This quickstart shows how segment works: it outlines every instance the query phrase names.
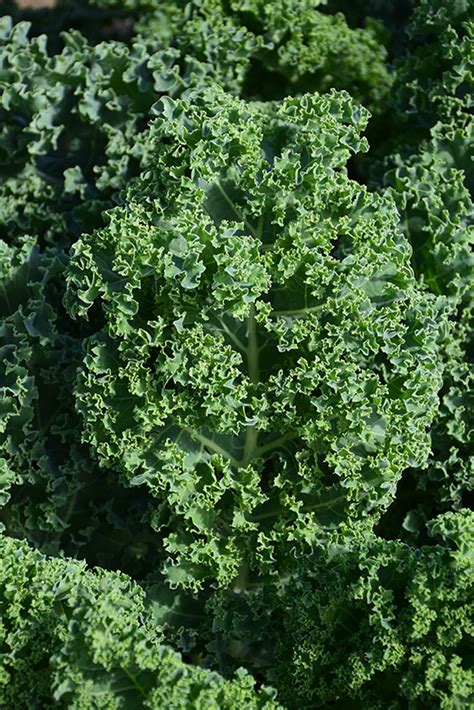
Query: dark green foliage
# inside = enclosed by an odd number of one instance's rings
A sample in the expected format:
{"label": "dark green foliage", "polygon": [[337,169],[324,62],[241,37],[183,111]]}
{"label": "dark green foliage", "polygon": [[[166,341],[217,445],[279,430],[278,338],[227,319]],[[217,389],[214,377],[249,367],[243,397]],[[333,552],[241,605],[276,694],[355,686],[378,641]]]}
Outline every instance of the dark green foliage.
{"label": "dark green foliage", "polygon": [[391,83],[391,77],[385,64],[386,52],[376,27],[370,26],[364,29],[350,29],[342,14],[331,16],[319,12],[316,7],[321,4],[318,0],[282,0],[271,2],[260,0],[194,0],[189,2],[157,2],[157,18],[154,23],[147,17],[136,29],[151,37],[163,37],[163,44],[170,40],[182,54],[204,63],[212,77],[226,88],[252,98],[273,99],[296,93],[327,90],[331,87],[349,89],[358,100],[376,112],[381,105]]}
{"label": "dark green foliage", "polygon": [[30,549],[26,544],[5,537],[0,540],[0,700],[2,707],[52,707],[114,709],[170,707],[185,710],[256,708],[271,710],[279,707],[263,689],[258,695],[253,691],[254,681],[241,670],[234,681],[225,680],[218,675],[183,663],[179,655],[168,647],[161,645],[162,633],[146,610],[143,590],[123,574],[88,571],[84,563],[46,558]]}
{"label": "dark green foliage", "polygon": [[436,299],[420,299],[410,270],[407,243],[398,237],[398,216],[391,201],[375,196],[349,180],[342,169],[349,156],[365,146],[359,135],[367,117],[344,94],[313,95],[268,106],[245,103],[215,90],[190,94],[185,101],[163,100],[156,110],[160,116],[150,131],[150,166],[131,187],[124,206],[108,213],[109,226],[76,242],[68,275],[67,303],[72,316],[86,315],[92,304],[101,303],[106,326],[86,343],[87,355],[76,386],[77,406],[83,417],[85,434],[104,466],[117,465],[131,486],[146,484],[158,501],[153,527],[167,530],[163,538],[173,564],[166,569],[172,584],[199,587],[207,577],[228,585],[244,564],[256,574],[269,574],[291,534],[296,544],[309,544],[340,524],[376,517],[389,503],[403,468],[424,464],[427,454],[427,433],[439,384],[437,377],[436,322],[443,314]]}
{"label": "dark green foliage", "polygon": [[385,43],[389,52],[390,60],[398,56],[403,50],[407,23],[416,4],[416,0],[327,0],[327,4],[323,5],[321,9],[332,14],[338,12],[343,13],[349,26],[354,27],[364,27],[376,21],[380,28],[384,30]]}
{"label": "dark green foliage", "polygon": [[374,21],[361,28],[350,28],[342,12],[332,15],[319,11],[325,9],[322,0],[233,0],[229,2],[222,0],[129,0],[125,4],[114,0],[73,1],[61,0],[59,7],[70,11],[71,17],[101,13],[112,18],[127,14],[133,25],[133,33],[147,38],[158,51],[171,46],[179,50],[184,65],[199,63],[208,75],[228,90],[254,98],[275,99],[291,94],[317,90],[328,90],[332,87],[350,89],[354,97],[376,113],[381,109],[391,83],[391,76],[386,63],[386,51],[382,26]]}
{"label": "dark green foliage", "polygon": [[405,115],[405,119],[412,129],[425,132],[439,121],[446,124],[454,120],[457,127],[472,133],[472,114],[474,91],[474,47],[473,6],[471,0],[457,0],[447,3],[442,0],[422,0],[417,6],[408,29],[410,50],[399,64],[395,89],[398,96],[398,105]]}
{"label": "dark green foliage", "polygon": [[474,676],[472,672],[473,639],[472,635],[474,582],[472,552],[474,521],[472,511],[440,516],[429,525],[429,545],[416,550],[402,543],[363,536],[357,539],[348,534],[343,545],[330,543],[307,559],[295,561],[293,572],[280,584],[244,588],[233,594],[223,593],[212,600],[214,641],[208,645],[212,654],[218,651],[230,670],[245,661],[251,668],[268,673],[279,692],[279,696],[287,707],[326,707],[327,702],[335,702],[337,707],[404,708],[432,707],[453,708],[469,706],[474,699]]}
{"label": "dark green foliage", "polygon": [[17,10],[10,1],[0,5],[0,707],[237,709],[368,708],[456,710],[474,706],[472,367],[474,3],[470,0],[405,0],[398,2],[330,0],[59,0],[51,10]]}
{"label": "dark green foliage", "polygon": [[408,31],[413,49],[399,64],[395,101],[401,110],[402,130],[395,148],[400,152],[385,160],[384,185],[390,185],[404,220],[404,230],[413,247],[413,267],[424,289],[448,298],[450,315],[449,324],[440,352],[444,368],[444,380],[440,395],[440,406],[432,427],[432,450],[425,471],[406,471],[395,501],[380,528],[387,536],[422,540],[426,538],[426,523],[439,512],[460,508],[470,504],[474,482],[472,449],[473,411],[472,313],[474,206],[472,199],[474,183],[473,163],[474,153],[472,107],[474,84],[472,41],[472,3],[462,1],[447,4],[433,0],[424,0],[417,8]]}
{"label": "dark green foliage", "polygon": [[[64,283],[65,256],[60,254],[41,253],[30,237],[19,247],[1,244],[0,268],[2,283],[0,294],[0,378],[2,390],[1,408],[0,491],[0,520],[9,532],[27,538],[52,554],[62,551],[72,555],[87,556],[90,562],[124,569],[135,574],[145,571],[156,555],[147,545],[147,531],[141,520],[149,505],[148,496],[139,490],[125,497],[114,476],[104,476],[81,440],[81,421],[75,410],[72,393],[76,372],[83,358],[81,339],[85,334],[67,316],[61,305]],[[134,536],[138,526],[143,532],[138,542]]]}
{"label": "dark green foliage", "polygon": [[2,181],[0,192],[1,221],[10,242],[27,233],[44,243],[67,247],[78,234],[99,224],[101,211],[111,204],[111,196],[137,173],[145,150],[140,137],[148,122],[150,108],[163,92],[172,95],[180,91],[184,84],[175,65],[176,51],[168,49],[151,55],[145,41],[137,40],[130,48],[118,42],[103,43],[91,48],[77,32],[64,36],[65,47],[60,54],[48,56],[44,36],[27,41],[28,23],[12,26],[6,17],[1,23],[0,66],[0,85],[3,89],[0,101],[2,121],[0,147],[0,166]]}

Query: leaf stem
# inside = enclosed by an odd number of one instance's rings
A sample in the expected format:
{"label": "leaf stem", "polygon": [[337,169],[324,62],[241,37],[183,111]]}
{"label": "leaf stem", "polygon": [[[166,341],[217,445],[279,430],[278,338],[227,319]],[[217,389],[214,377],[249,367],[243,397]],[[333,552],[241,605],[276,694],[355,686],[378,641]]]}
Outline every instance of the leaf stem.
{"label": "leaf stem", "polygon": [[231,340],[232,340],[239,350],[245,353],[246,352],[246,348],[240,340],[227,326],[223,318],[216,318],[221,325],[223,330]]}
{"label": "leaf stem", "polygon": [[223,187],[219,180],[215,183],[218,189],[224,199],[231,208],[240,221],[243,223],[252,236],[256,236],[255,230],[229,196]]}
{"label": "leaf stem", "polygon": [[313,306],[299,309],[287,310],[275,310],[271,311],[270,315],[275,316],[289,316],[296,315],[294,316],[303,315],[320,310],[324,307],[325,304],[320,304]]}
{"label": "leaf stem", "polygon": [[[257,327],[255,316],[255,305],[253,302],[250,307],[250,311],[247,323],[247,361],[249,378],[253,384],[258,384],[260,375],[259,370],[259,353]],[[254,425],[247,428],[243,456],[241,466],[246,467],[252,458],[257,448],[259,432]]]}
{"label": "leaf stem", "polygon": [[239,465],[241,467],[246,467],[254,456],[257,448],[258,437],[259,433],[255,426],[251,426],[247,428],[245,443],[242,460]]}
{"label": "leaf stem", "polygon": [[292,432],[284,435],[266,444],[259,447],[255,450],[254,455],[259,456],[278,448],[282,444],[288,441],[294,440],[298,435]]}
{"label": "leaf stem", "polygon": [[241,462],[239,461],[227,451],[223,447],[219,446],[216,442],[202,434],[192,429],[183,426],[183,430],[187,432],[191,437],[195,439],[205,447],[227,459],[233,466],[237,468],[241,466]]}
{"label": "leaf stem", "polygon": [[247,353],[248,371],[251,382],[258,385],[259,379],[259,354],[257,328],[257,325],[255,317],[255,304],[251,303],[250,310],[247,326],[247,335],[248,339],[247,348]]}
{"label": "leaf stem", "polygon": [[123,670],[135,687],[139,692],[141,695],[146,696],[146,694],[144,688],[140,685],[136,679],[136,678],[124,665]]}

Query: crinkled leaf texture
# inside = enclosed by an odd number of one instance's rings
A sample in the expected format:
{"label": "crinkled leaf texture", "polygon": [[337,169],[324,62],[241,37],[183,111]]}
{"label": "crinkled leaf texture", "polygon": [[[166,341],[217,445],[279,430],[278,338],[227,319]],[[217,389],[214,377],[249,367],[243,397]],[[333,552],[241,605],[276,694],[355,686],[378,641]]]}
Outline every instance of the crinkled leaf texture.
{"label": "crinkled leaf texture", "polygon": [[474,486],[473,463],[471,448],[473,424],[472,323],[472,307],[474,212],[472,199],[467,186],[467,176],[461,165],[457,167],[456,155],[458,132],[442,130],[439,125],[433,132],[433,139],[422,144],[419,153],[404,161],[398,155],[395,159],[397,167],[387,173],[385,181],[393,186],[395,198],[403,216],[403,228],[413,247],[413,264],[420,283],[427,291],[447,297],[449,320],[440,348],[440,360],[443,365],[443,384],[440,394],[440,406],[432,426],[432,446],[428,466],[423,472],[413,471],[412,481],[415,487],[411,495],[406,495],[406,503],[413,506],[409,513],[415,528],[409,532],[417,533],[422,525],[437,511],[461,507]]}
{"label": "crinkled leaf texture", "polygon": [[[286,707],[440,708],[448,710],[473,706],[472,533],[472,502],[472,215],[473,161],[471,0],[318,2],[314,0],[164,0],[59,0],[57,11],[33,17],[33,27],[0,19],[0,527],[57,557],[48,560],[22,542],[3,537],[0,542],[0,706],[235,708],[274,707],[272,692],[256,693],[248,675],[229,681],[240,666],[276,688]],[[95,42],[115,29],[100,22],[127,13],[136,18],[134,39],[129,45],[109,39],[91,47],[77,31],[56,34],[71,19]],[[269,104],[244,104],[214,88],[157,103],[151,129],[152,106],[162,96],[179,97],[192,85],[211,86],[211,78],[234,95],[272,99],[316,90],[329,93]],[[375,155],[393,155],[379,197],[347,179],[373,166]],[[404,56],[397,65],[395,103],[387,101],[391,77],[384,47],[392,30],[391,53],[400,56],[407,6],[416,5]],[[80,236],[69,272],[68,317],[62,305],[69,246]],[[358,103],[381,115],[368,126],[373,150],[362,160],[367,113]],[[127,571],[144,589],[122,574],[87,569],[95,565]],[[362,29],[367,13],[384,19],[385,30],[371,20]],[[347,87],[354,99],[328,90]],[[102,210],[121,204],[103,220]],[[184,651],[183,660],[164,643]],[[140,179],[118,194],[144,168]]]}
{"label": "crinkled leaf texture", "polygon": [[457,0],[447,3],[442,0],[419,0],[408,29],[408,35],[410,39],[410,50],[397,66],[397,79],[395,87],[398,97],[399,107],[408,116],[401,116],[422,130],[433,126],[439,121],[446,122],[452,119],[462,122],[467,119],[466,130],[470,130],[473,104],[474,78],[473,66],[474,58],[474,29],[471,0]]}
{"label": "crinkled leaf texture", "polygon": [[240,95],[268,100],[310,91],[327,91],[333,88],[349,90],[355,99],[375,113],[381,112],[392,82],[392,76],[387,65],[387,52],[381,37],[380,26],[374,22],[363,28],[350,28],[343,14],[325,14],[317,7],[326,4],[317,0],[224,0],[154,1],[141,16],[135,27],[136,32],[159,47],[176,46],[190,66],[201,65],[210,76],[227,90]]}
{"label": "crinkled leaf texture", "polygon": [[152,499],[143,489],[125,489],[119,486],[116,474],[111,470],[105,477],[88,447],[81,442],[82,421],[74,406],[73,388],[76,373],[84,354],[80,342],[88,331],[80,329],[67,315],[61,305],[65,284],[66,254],[52,248],[42,251],[29,236],[19,246],[9,246],[0,240],[0,410],[0,527],[13,536],[25,538],[49,554],[64,554],[87,557],[89,563],[118,567],[135,575],[154,566],[153,559],[158,552],[153,534],[153,546],[146,543],[153,531],[141,520]]}
{"label": "crinkled leaf texture", "polygon": [[170,707],[185,710],[210,710],[256,708],[268,710],[280,707],[273,699],[273,692],[264,688],[257,694],[251,677],[241,669],[233,681],[225,680],[216,673],[185,664],[177,653],[162,644],[160,630],[144,607],[144,591],[123,574],[87,569],[84,563],[56,558],[47,558],[20,541],[2,536],[0,540],[0,702],[3,707],[50,707],[58,705],[85,710],[91,708],[116,710],[142,707],[156,709]]}
{"label": "crinkled leaf texture", "polygon": [[272,668],[266,671],[278,687],[280,699],[289,707],[323,707],[330,701],[357,703],[356,707],[385,708],[403,708],[438,707],[444,710],[470,706],[474,701],[474,675],[472,667],[474,634],[473,600],[474,588],[473,550],[474,536],[474,516],[471,510],[439,516],[429,525],[430,545],[417,549],[399,542],[382,540],[373,536],[352,540],[348,534],[343,544],[330,544],[313,556],[295,565],[296,571],[278,588],[257,590],[246,599],[236,596],[215,609],[217,642],[238,665],[246,653],[257,665],[272,657]]}
{"label": "crinkled leaf texture", "polygon": [[13,25],[10,17],[1,17],[0,22],[0,177],[0,225],[8,236],[7,241],[16,242],[26,234],[34,236],[40,245],[47,244],[67,249],[77,235],[100,224],[101,211],[113,204],[113,195],[137,172],[145,151],[143,138],[154,102],[163,94],[176,95],[186,86],[177,66],[178,51],[170,48],[154,52],[146,41],[136,40],[130,47],[117,41],[103,42],[92,48],[78,32],[71,31],[63,35],[64,48],[57,54],[49,54],[46,35],[29,38],[30,24],[25,22]]}
{"label": "crinkled leaf texture", "polygon": [[[386,33],[381,23],[373,19],[362,27],[350,27],[343,12],[324,12],[327,0],[126,0],[126,8],[136,15],[133,32],[159,51],[170,46],[179,50],[185,74],[201,71],[229,91],[239,95],[268,100],[310,91],[327,91],[333,88],[349,90],[355,99],[375,113],[382,112],[394,77],[387,62]],[[117,0],[87,0],[86,7],[94,6],[123,9],[124,3]]]}
{"label": "crinkled leaf texture", "polygon": [[427,522],[438,513],[472,505],[474,474],[472,450],[473,423],[473,265],[474,207],[472,198],[474,185],[474,122],[472,118],[472,100],[474,85],[472,50],[473,26],[469,2],[462,0],[446,4],[439,0],[420,0],[409,27],[410,51],[399,64],[395,100],[401,113],[394,155],[387,159],[384,182],[391,187],[402,217],[402,227],[413,248],[413,266],[421,287],[432,293],[445,297],[449,305],[449,319],[440,349],[440,361],[443,366],[443,383],[440,393],[440,405],[431,429],[432,444],[428,465],[423,471],[407,471],[398,489],[396,500],[380,523],[380,531],[386,536],[403,538],[419,544],[427,538]]}
{"label": "crinkled leaf texture", "polygon": [[367,145],[360,136],[368,117],[344,92],[287,99],[280,104],[245,103],[213,88],[176,101],[165,99],[155,107],[158,116],[151,130],[151,165],[129,189],[124,206],[109,212],[109,226],[81,239],[75,244],[68,276],[67,305],[71,315],[85,317],[92,303],[100,304],[107,325],[86,343],[87,356],[76,386],[77,407],[83,416],[86,440],[92,444],[104,466],[117,465],[129,486],[146,484],[158,500],[152,523],[165,537],[169,558],[167,573],[171,584],[199,587],[206,578],[228,585],[246,564],[258,574],[282,573],[286,556],[342,524],[373,522],[390,502],[403,468],[424,464],[429,450],[429,429],[440,381],[436,342],[443,303],[419,292],[410,263],[410,248],[400,231],[398,213],[391,198],[371,193],[347,177],[345,165],[350,156]]}

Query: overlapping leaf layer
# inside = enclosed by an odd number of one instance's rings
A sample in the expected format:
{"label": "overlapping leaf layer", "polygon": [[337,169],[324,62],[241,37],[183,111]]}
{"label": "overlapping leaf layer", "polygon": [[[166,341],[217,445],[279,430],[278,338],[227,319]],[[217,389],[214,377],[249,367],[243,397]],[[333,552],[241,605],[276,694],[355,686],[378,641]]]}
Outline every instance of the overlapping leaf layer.
{"label": "overlapping leaf layer", "polygon": [[37,12],[1,5],[0,35],[0,705],[7,707],[140,708],[462,708],[474,703],[472,450],[473,0],[408,0],[398,3],[297,0],[58,1],[54,8]]}

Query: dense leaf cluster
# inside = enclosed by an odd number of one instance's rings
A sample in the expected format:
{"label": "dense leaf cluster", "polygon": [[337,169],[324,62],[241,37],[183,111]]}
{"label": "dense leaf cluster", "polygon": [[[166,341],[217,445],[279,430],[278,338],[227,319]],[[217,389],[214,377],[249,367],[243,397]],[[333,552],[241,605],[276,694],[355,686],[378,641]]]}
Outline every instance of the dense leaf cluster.
{"label": "dense leaf cluster", "polygon": [[176,652],[161,643],[162,634],[145,602],[143,590],[122,573],[87,570],[84,563],[46,558],[19,541],[3,538],[1,542],[0,571],[0,597],[4,610],[0,632],[2,654],[0,669],[0,699],[3,706],[44,707],[52,703],[71,708],[93,708],[168,707],[200,710],[241,707],[269,709],[280,707],[264,689],[258,695],[253,692],[254,681],[242,670],[234,681],[225,680],[217,674],[184,663]]}
{"label": "dense leaf cluster", "polygon": [[474,704],[474,546],[472,441],[473,31],[473,0],[350,3],[345,0],[127,0],[59,0],[53,9],[34,12],[1,5],[0,36],[0,698],[1,707],[150,708],[461,708]]}
{"label": "dense leaf cluster", "polygon": [[133,183],[123,206],[109,212],[107,228],[82,237],[74,246],[68,276],[67,306],[73,316],[84,315],[93,303],[100,301],[105,326],[85,343],[84,369],[76,381],[76,401],[84,420],[84,432],[104,465],[118,465],[131,486],[148,485],[158,502],[153,527],[167,530],[163,540],[173,562],[167,571],[171,583],[197,586],[206,576],[228,586],[243,564],[262,574],[283,572],[280,547],[286,556],[289,535],[296,545],[312,543],[337,525],[377,516],[390,501],[402,469],[424,462],[429,449],[428,428],[437,389],[437,301],[419,294],[409,263],[408,243],[399,237],[398,216],[390,199],[365,191],[341,170],[349,155],[361,147],[360,131],[367,117],[343,94],[286,99],[280,104],[250,105],[214,90],[189,94],[186,101],[162,100],[156,109],[160,117],[150,130],[152,168]]}
{"label": "dense leaf cluster", "polygon": [[245,658],[248,664],[265,668],[272,681],[279,686],[281,699],[286,707],[305,707],[324,706],[337,699],[342,707],[352,699],[354,707],[430,707],[451,708],[469,706],[474,690],[472,667],[472,608],[473,582],[472,556],[473,516],[471,510],[439,516],[429,524],[430,546],[414,549],[397,541],[387,541],[371,536],[354,539],[346,534],[344,546],[329,543],[303,562],[296,561],[292,572],[283,584],[267,585],[254,591],[250,601],[235,593],[230,599],[219,597],[213,600],[212,612],[221,647],[226,649],[225,661],[234,669]]}

